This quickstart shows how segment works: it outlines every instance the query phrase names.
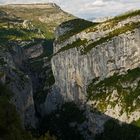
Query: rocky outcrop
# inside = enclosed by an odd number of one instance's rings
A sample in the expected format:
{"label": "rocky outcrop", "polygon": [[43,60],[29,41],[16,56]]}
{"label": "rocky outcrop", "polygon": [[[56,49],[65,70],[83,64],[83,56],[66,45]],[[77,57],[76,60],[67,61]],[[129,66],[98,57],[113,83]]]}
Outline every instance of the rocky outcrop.
{"label": "rocky outcrop", "polygon": [[40,44],[36,44],[31,46],[27,48],[25,47],[24,51],[25,50],[26,57],[27,56],[29,58],[34,58],[39,57],[42,53],[43,55],[43,47],[41,43]]}

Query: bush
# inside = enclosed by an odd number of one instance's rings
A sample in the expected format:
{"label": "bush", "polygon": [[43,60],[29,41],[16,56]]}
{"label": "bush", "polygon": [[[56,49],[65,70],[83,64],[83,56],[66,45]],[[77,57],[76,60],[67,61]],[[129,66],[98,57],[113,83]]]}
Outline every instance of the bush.
{"label": "bush", "polygon": [[5,140],[23,140],[28,139],[26,140],[31,140],[31,138],[32,138],[30,134],[23,129],[22,126],[19,114],[17,112],[15,107],[10,101],[10,100],[12,93],[5,85],[0,84],[0,138],[4,139]]}
{"label": "bush", "polygon": [[45,135],[40,137],[38,140],[56,140],[56,137],[53,136],[52,137],[48,131],[46,134],[45,132]]}
{"label": "bush", "polygon": [[98,134],[95,136],[95,140],[140,140],[140,128],[130,124],[124,124],[120,125],[118,121],[114,120],[110,120],[106,122],[104,126],[104,132],[100,134]]}
{"label": "bush", "polygon": [[[62,105],[61,109],[59,109],[47,116],[45,116],[41,123],[39,127],[40,129],[40,133],[42,133],[42,134],[49,130],[50,132],[56,135],[58,139],[65,140],[83,140],[83,138],[79,131],[77,127],[77,125],[83,123],[86,119],[83,114],[83,111],[79,110],[79,108],[72,102],[68,102],[70,103],[64,103],[66,104]],[[70,126],[70,123],[74,123],[77,124],[73,127]]]}

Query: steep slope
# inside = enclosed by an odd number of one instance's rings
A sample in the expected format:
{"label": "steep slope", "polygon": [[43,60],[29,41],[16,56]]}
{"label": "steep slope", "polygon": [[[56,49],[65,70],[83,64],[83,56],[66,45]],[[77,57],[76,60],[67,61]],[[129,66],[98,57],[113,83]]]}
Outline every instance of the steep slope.
{"label": "steep slope", "polygon": [[[121,122],[130,124],[131,123],[139,121],[140,117],[140,108],[139,104],[140,96],[139,84],[140,64],[140,53],[139,49],[140,43],[140,11],[137,10],[111,19],[99,24],[89,24],[83,28],[78,31],[73,26],[71,34],[71,26],[74,24],[71,21],[58,27],[56,33],[56,39],[54,43],[54,54],[51,61],[53,73],[55,78],[55,83],[52,89],[52,91],[47,97],[45,105],[47,113],[56,108],[57,104],[61,104],[64,102],[73,101],[82,107],[84,106],[85,108],[86,117],[88,118],[88,127],[89,131],[93,134],[103,131],[104,124],[108,119],[113,118],[118,120]],[[80,21],[82,26],[83,21]]]}
{"label": "steep slope", "polygon": [[8,5],[0,6],[0,82],[7,85],[14,94],[12,98],[12,103],[14,103],[22,119],[23,124],[27,128],[35,127],[37,121],[35,115],[35,107],[39,113],[38,104],[44,99],[53,82],[53,77],[51,69],[50,60],[46,59],[52,54],[52,44],[54,36],[53,37],[53,32],[56,26],[62,22],[76,17],[62,11],[57,5],[53,4],[38,4],[36,5],[32,4],[27,5]]}

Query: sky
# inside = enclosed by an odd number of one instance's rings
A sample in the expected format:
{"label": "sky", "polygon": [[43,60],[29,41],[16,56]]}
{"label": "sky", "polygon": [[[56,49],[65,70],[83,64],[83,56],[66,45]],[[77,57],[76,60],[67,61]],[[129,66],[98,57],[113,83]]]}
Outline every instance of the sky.
{"label": "sky", "polygon": [[20,3],[37,3],[37,2],[41,3],[53,2],[57,4],[64,10],[75,15],[76,16],[87,19],[98,18],[103,17],[114,16],[124,12],[129,11],[135,9],[140,9],[140,0],[0,0],[0,4]]}

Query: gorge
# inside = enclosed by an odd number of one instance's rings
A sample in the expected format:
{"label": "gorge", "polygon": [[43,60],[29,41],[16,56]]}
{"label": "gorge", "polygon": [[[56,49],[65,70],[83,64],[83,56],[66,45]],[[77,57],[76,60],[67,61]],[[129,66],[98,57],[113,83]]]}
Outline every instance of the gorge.
{"label": "gorge", "polygon": [[[5,140],[21,140],[21,136],[25,135],[24,129],[30,131],[33,137],[29,133],[27,137],[22,137],[23,140],[28,139],[36,139],[45,140],[45,133],[47,133],[47,140],[61,139],[62,140],[110,140],[114,139],[117,140],[140,140],[140,49],[140,10],[132,11],[98,23],[87,21],[76,17],[63,11],[60,7],[53,3],[48,4],[17,4],[0,6],[0,94],[1,98],[0,103],[0,130],[5,133],[0,134],[0,139]],[[21,120],[21,126],[16,130],[16,125],[12,124],[7,131],[8,119],[7,115],[4,111],[4,107],[8,109],[6,111],[12,114],[10,111],[18,112]],[[10,110],[6,105],[16,108]],[[5,117],[6,119],[5,124],[2,123]],[[14,122],[11,117],[10,123]],[[21,129],[21,132],[17,131]]]}

